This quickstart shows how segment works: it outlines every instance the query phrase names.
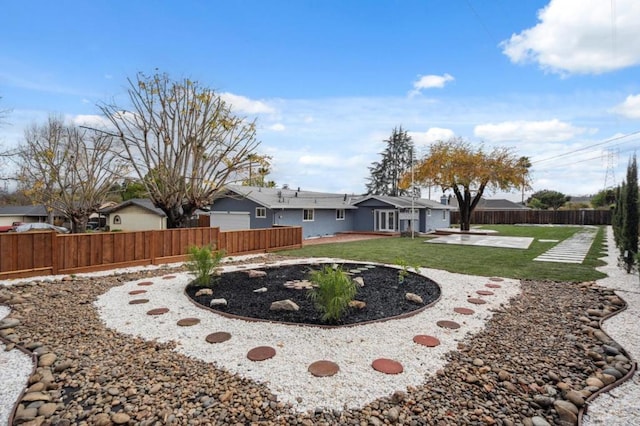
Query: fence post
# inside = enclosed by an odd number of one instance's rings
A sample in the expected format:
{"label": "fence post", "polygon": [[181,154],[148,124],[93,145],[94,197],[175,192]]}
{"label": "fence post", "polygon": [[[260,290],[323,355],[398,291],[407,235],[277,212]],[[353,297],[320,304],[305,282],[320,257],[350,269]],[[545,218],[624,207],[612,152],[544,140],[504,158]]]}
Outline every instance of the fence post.
{"label": "fence post", "polygon": [[156,232],[154,231],[150,231],[150,252],[151,264],[154,265],[156,264],[156,255],[155,251],[156,243]]}
{"label": "fence post", "polygon": [[51,249],[52,271],[52,275],[57,275],[58,273],[58,245],[56,240],[57,238],[57,233],[55,232],[50,232],[51,236],[51,245],[52,245]]}

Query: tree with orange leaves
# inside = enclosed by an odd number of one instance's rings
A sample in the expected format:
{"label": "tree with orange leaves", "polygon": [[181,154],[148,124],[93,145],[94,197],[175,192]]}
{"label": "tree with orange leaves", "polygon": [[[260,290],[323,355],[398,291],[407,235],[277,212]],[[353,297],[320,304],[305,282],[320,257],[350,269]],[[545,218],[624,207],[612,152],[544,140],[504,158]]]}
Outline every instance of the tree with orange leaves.
{"label": "tree with orange leaves", "polygon": [[[486,189],[507,191],[529,186],[529,171],[518,156],[514,154],[510,148],[498,147],[486,152],[483,146],[475,147],[461,138],[453,138],[446,141],[440,141],[433,144],[429,147],[429,151],[418,163],[414,172],[414,179],[416,183],[428,186],[439,186],[444,191],[451,189],[454,193],[458,203],[460,214],[460,230],[469,231],[471,215]],[[404,175],[402,184],[409,185],[411,175]]]}

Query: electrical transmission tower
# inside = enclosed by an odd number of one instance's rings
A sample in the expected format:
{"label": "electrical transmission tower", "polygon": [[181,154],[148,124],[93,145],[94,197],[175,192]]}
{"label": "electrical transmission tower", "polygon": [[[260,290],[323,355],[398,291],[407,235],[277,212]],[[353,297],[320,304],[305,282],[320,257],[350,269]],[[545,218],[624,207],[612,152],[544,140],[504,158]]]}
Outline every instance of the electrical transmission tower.
{"label": "electrical transmission tower", "polygon": [[617,163],[618,151],[610,148],[606,150],[606,169],[604,183],[604,189],[612,188],[616,186],[615,175],[614,171]]}

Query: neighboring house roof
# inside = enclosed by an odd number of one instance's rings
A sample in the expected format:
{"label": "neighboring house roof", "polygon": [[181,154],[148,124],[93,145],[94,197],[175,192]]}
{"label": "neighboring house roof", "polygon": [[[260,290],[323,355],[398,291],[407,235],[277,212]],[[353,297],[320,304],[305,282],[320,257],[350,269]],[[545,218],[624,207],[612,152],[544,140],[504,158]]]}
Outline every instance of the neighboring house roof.
{"label": "neighboring house roof", "polygon": [[[514,202],[504,199],[489,199],[481,198],[481,199],[475,209],[476,210],[529,210],[530,208],[519,203]],[[451,207],[458,209],[458,205],[456,197],[451,197],[449,202]]]}
{"label": "neighboring house roof", "polygon": [[129,206],[136,206],[147,210],[152,213],[165,218],[166,214],[162,210],[154,206],[151,200],[147,199],[130,199],[113,207],[105,209],[100,210],[100,213],[105,214],[111,214]]}
{"label": "neighboring house roof", "polygon": [[242,198],[245,198],[269,209],[355,209],[351,202],[356,196],[345,194],[339,194],[315,192],[284,188],[271,188],[231,185],[226,185],[228,192],[233,193]]}
{"label": "neighboring house roof", "polygon": [[39,205],[17,206],[9,205],[11,206],[4,206],[0,207],[0,216],[13,216],[36,217],[47,217],[48,214],[44,205]]}
{"label": "neighboring house roof", "polygon": [[446,210],[452,210],[453,207],[442,204],[436,201],[420,198],[413,199],[409,197],[379,196],[381,195],[368,195],[355,201],[353,204],[356,205],[368,200],[373,199],[380,201],[398,208],[409,208],[413,207],[418,209],[423,208]]}

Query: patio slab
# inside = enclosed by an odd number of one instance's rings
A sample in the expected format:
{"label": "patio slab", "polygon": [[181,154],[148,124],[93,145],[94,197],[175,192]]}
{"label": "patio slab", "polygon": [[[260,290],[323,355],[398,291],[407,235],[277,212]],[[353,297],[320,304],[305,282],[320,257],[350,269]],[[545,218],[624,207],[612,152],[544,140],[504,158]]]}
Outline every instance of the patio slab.
{"label": "patio slab", "polygon": [[503,248],[526,249],[528,248],[534,239],[530,237],[514,237],[502,236],[480,235],[470,235],[452,234],[424,241],[428,243],[443,244],[472,245],[475,246],[485,246]]}

